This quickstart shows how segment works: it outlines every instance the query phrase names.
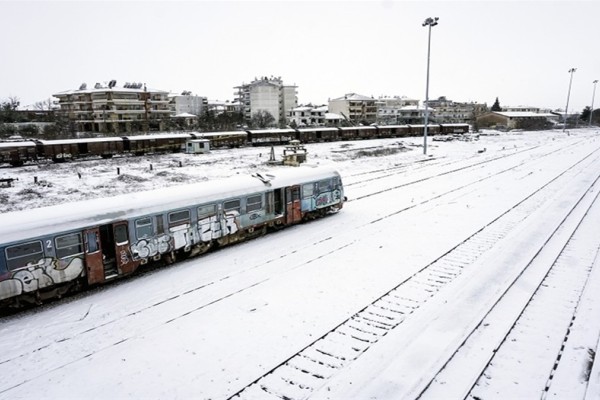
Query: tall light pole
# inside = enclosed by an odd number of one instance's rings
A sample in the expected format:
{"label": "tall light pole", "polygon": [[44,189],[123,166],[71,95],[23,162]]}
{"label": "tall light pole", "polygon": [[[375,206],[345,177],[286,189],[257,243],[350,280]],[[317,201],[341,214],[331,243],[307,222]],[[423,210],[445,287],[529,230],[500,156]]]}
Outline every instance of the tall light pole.
{"label": "tall light pole", "polygon": [[589,125],[591,128],[592,120],[593,110],[594,104],[594,100],[596,88],[596,84],[598,83],[598,80],[594,80],[593,82],[594,86],[592,100],[590,112],[589,121]]}
{"label": "tall light pole", "polygon": [[571,87],[573,76],[573,74],[576,70],[576,68],[572,68],[568,71],[570,74],[570,80],[568,92],[567,101],[565,111],[565,115],[563,123],[564,123],[563,129],[563,133],[566,129],[567,120],[568,114],[568,108],[570,95]]}
{"label": "tall light pole", "polygon": [[427,144],[428,122],[429,111],[428,108],[428,102],[429,80],[430,52],[431,32],[431,28],[437,25],[439,18],[434,16],[434,18],[428,17],[421,26],[428,26],[428,39],[427,62],[426,89],[425,104],[424,142],[424,154],[427,154]]}

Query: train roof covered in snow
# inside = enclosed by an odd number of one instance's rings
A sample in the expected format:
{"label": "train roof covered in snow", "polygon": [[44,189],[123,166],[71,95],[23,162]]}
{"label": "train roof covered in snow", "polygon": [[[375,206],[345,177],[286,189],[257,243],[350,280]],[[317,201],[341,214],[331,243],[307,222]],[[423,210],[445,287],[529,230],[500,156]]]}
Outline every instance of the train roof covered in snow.
{"label": "train roof covered in snow", "polygon": [[281,169],[271,172],[233,177],[220,180],[216,180],[133,193],[124,194],[112,197],[87,200],[27,210],[5,213],[0,218],[0,244],[5,244],[24,239],[39,237],[49,233],[64,232],[126,219],[214,202],[260,192],[339,176],[338,172],[331,168],[302,166],[297,168]]}

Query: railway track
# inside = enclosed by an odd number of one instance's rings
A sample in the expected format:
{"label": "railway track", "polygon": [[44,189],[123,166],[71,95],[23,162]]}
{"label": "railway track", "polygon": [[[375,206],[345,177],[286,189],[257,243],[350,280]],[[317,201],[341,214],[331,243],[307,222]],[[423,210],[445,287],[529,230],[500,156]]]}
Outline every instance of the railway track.
{"label": "railway track", "polygon": [[[350,325],[342,327],[335,334],[339,341],[332,341],[334,350],[340,347],[344,360],[340,359],[335,364],[331,356],[337,354],[330,348],[320,349],[331,355],[318,352],[324,356],[323,364],[317,364],[323,368],[314,374],[321,376],[335,365],[341,368],[346,366],[380,339],[374,340],[371,330],[380,334],[379,339],[401,324],[431,298],[435,293],[461,275],[468,265],[463,265],[468,256],[476,258],[482,254],[480,249],[489,248],[506,233],[502,231],[486,238],[482,231],[477,233],[482,239],[473,245],[474,239],[468,239],[448,254],[414,275],[388,293],[390,297],[378,300],[361,311],[362,315],[348,321]],[[27,358],[31,356],[50,358],[50,353],[68,351],[73,354],[73,362],[89,357],[110,347],[118,345],[161,325],[170,323],[197,311],[262,284],[271,279],[271,275],[255,280],[252,284],[231,289],[226,293],[201,303],[185,307],[185,311],[158,318],[149,325],[142,324],[133,332],[122,333],[118,326],[123,319],[133,319],[150,310],[156,310],[170,303],[184,304],[188,296],[218,285],[250,270],[258,270],[272,263],[276,259],[269,259],[259,265],[253,265],[238,272],[186,290],[179,295],[150,302],[143,308],[137,309],[101,324],[49,343],[45,346],[40,346],[31,352],[24,352],[17,356],[0,360],[0,368],[21,359],[25,370],[36,367],[27,367]],[[552,191],[559,192],[564,184],[594,163],[594,151],[583,160],[573,165],[538,191],[543,191],[547,194]],[[88,334],[102,332],[106,337],[93,346],[87,347],[79,352],[66,349],[66,343],[79,349],[85,341]],[[422,204],[477,183],[508,171],[504,169],[499,172],[453,188],[449,191],[422,200]],[[14,387],[27,382],[42,374],[66,366],[49,363],[46,370],[31,372],[28,378],[20,382],[16,381]],[[303,394],[307,388],[314,390],[317,386],[313,387],[308,383],[301,388],[297,376],[289,379],[288,386],[292,388],[298,387]],[[304,377],[304,363],[313,363],[305,353],[298,352],[300,377]],[[352,241],[340,240],[334,247],[323,253],[322,257],[351,245]],[[330,238],[322,238],[317,242],[309,241],[303,246],[310,247],[327,242]],[[288,254],[277,254],[278,259],[303,250],[301,246]],[[513,211],[497,218],[505,220],[516,215]],[[384,220],[402,212],[401,208],[383,217]],[[295,269],[312,261],[308,259],[303,264],[290,266]],[[523,201],[527,202],[536,197],[535,193]],[[524,164],[520,161],[512,167],[517,168]],[[345,340],[351,340],[350,350]],[[323,378],[314,377],[318,382],[322,382]],[[12,388],[6,388],[0,392],[5,393]],[[468,240],[473,247],[468,251]],[[324,339],[334,331],[320,337]],[[488,234],[491,228],[484,227]],[[275,272],[278,274],[286,272],[283,270]],[[395,298],[400,292],[401,298]]]}
{"label": "railway track", "polygon": [[230,399],[265,399],[269,398],[290,400],[309,398],[314,391],[318,390],[333,376],[356,360],[381,339],[408,319],[441,290],[470,268],[475,261],[505,237],[543,204],[551,193],[560,191],[564,183],[563,179],[571,179],[582,170],[571,168],[562,175],[538,190],[450,251],[409,278],[307,346],[231,396]]}
{"label": "railway track", "polygon": [[[557,238],[547,247],[558,246],[560,250],[549,263],[542,254],[537,255],[506,290],[503,295],[419,397],[423,399],[434,399],[444,395],[453,398],[483,399],[494,398],[557,398],[584,399],[587,385],[600,333],[600,322],[597,317],[598,307],[591,303],[586,303],[586,296],[597,289],[600,282],[600,239],[597,234],[597,222],[600,218],[600,203],[598,188],[594,187],[596,193],[589,191],[584,195],[594,199],[589,203],[578,202],[573,209],[582,207],[586,211],[572,217],[577,226],[567,238]],[[527,385],[522,384],[521,376],[528,376]],[[533,288],[523,293],[517,293],[525,287]],[[567,222],[566,218],[558,231]],[[521,308],[514,307],[520,303]]]}

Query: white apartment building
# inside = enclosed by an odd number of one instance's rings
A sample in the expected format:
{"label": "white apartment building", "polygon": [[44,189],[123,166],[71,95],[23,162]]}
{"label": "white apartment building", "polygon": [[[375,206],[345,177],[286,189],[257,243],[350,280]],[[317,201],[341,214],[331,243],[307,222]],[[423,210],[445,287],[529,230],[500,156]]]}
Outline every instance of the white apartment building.
{"label": "white apartment building", "polygon": [[290,110],[288,114],[288,120],[291,125],[292,121],[296,126],[300,127],[309,126],[324,126],[326,123],[326,115],[328,112],[328,108],[326,105],[316,106],[309,105],[303,106],[296,107]]}
{"label": "white apartment building", "polygon": [[436,123],[472,123],[476,117],[486,112],[487,112],[487,105],[485,104],[470,102],[456,102],[449,100],[443,95],[436,100],[429,100],[429,107],[433,112],[434,119]]}
{"label": "white apartment building", "polygon": [[362,122],[371,123],[376,122],[377,116],[377,108],[376,101],[373,97],[369,97],[354,93],[348,93],[341,97],[329,100],[329,112],[332,113],[341,115],[349,121],[356,123]]}
{"label": "white apartment building", "polygon": [[234,94],[241,105],[242,105],[244,117],[249,122],[253,115],[260,111],[268,111],[275,119],[275,124],[279,125],[285,123],[290,110],[297,107],[297,86],[291,85],[284,85],[281,77],[265,77],[267,76],[256,79],[249,84],[244,84],[235,87],[236,91]]}
{"label": "white apartment building", "polygon": [[213,112],[215,116],[225,113],[239,113],[243,112],[243,107],[237,99],[233,101],[225,100],[227,101],[213,100],[207,100],[207,107],[209,111]]}
{"label": "white apartment building", "polygon": [[196,116],[200,116],[206,112],[208,107],[208,99],[205,97],[193,95],[188,91],[183,91],[180,95],[174,94],[169,94],[169,106],[172,116],[183,114],[191,114]]}
{"label": "white apartment building", "polygon": [[122,87],[116,87],[116,81],[112,80],[107,85],[98,83],[89,90],[84,82],[77,90],[70,90],[52,95],[59,99],[60,112],[72,123],[77,131],[109,133],[113,134],[140,131],[153,131],[164,130],[170,115],[168,92],[150,89],[140,83],[127,83]]}
{"label": "white apartment building", "polygon": [[406,107],[418,107],[419,103],[419,100],[407,98],[403,96],[385,97],[382,96],[378,98],[376,102],[377,108],[377,123],[381,125],[391,125],[404,123],[403,117],[404,113],[402,109]]}

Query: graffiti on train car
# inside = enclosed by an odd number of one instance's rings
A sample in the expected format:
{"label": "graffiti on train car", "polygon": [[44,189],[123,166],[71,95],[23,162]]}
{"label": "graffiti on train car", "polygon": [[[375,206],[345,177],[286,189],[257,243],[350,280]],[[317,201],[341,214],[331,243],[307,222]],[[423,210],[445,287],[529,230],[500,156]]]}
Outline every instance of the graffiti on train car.
{"label": "graffiti on train car", "polygon": [[58,260],[49,256],[40,260],[36,263],[30,263],[23,269],[17,271],[8,279],[0,282],[0,299],[7,298],[29,292],[34,292],[40,289],[76,279],[81,276],[84,270],[84,266],[83,259],[78,257],[70,259],[67,263],[62,260]]}
{"label": "graffiti on train car", "polygon": [[[230,211],[219,219],[216,215],[205,218],[199,220],[197,226],[190,226],[189,224],[181,225],[170,230],[168,234],[164,234],[154,237],[140,239],[131,246],[131,250],[133,255],[134,260],[144,259],[168,253],[172,251],[191,246],[200,242],[206,242],[236,233],[239,229],[238,222],[239,213],[236,211]],[[193,242],[193,237],[198,237],[199,241]]]}

